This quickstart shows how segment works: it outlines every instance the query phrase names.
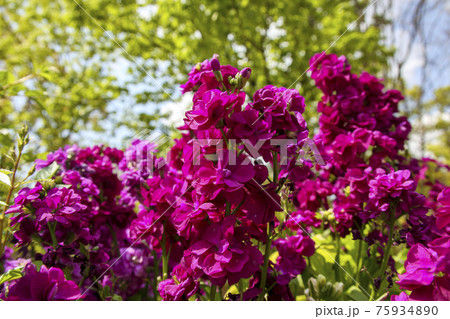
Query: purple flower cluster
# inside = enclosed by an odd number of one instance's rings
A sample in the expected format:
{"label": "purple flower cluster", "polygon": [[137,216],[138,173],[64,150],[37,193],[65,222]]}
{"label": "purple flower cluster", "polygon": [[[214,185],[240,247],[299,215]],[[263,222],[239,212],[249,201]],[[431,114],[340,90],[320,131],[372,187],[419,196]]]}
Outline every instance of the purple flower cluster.
{"label": "purple flower cluster", "polygon": [[[134,184],[129,181],[133,178],[128,173],[132,170],[145,174],[146,165],[141,165],[139,170],[132,166],[121,182],[117,174],[118,166],[123,164],[124,156],[122,151],[102,146],[83,149],[73,145],[49,155],[47,161],[38,161],[38,167],[43,168],[55,162],[60,166],[52,181],[38,182],[34,188],[21,189],[6,214],[11,215],[11,226],[18,228],[14,234],[16,245],[26,247],[33,241],[37,240],[46,252],[29,257],[42,261],[52,274],[58,269],[70,274],[75,283],[85,290],[100,277],[114,263],[111,275],[105,275],[109,280],[124,279],[121,289],[117,289],[117,293],[124,297],[130,296],[144,285],[148,273],[145,266],[151,261],[151,252],[143,249],[142,263],[126,263],[127,258],[117,263],[113,262],[133,243],[128,227],[135,218],[134,207],[136,199],[127,201],[120,197],[126,188],[129,194],[135,186],[149,176],[144,175]],[[87,299],[100,299],[100,293],[90,289],[86,295]],[[130,161],[137,162],[136,155],[129,149],[126,154]],[[109,284],[108,280],[103,280],[103,285]],[[30,281],[23,281],[24,286]],[[21,298],[19,293],[15,298]],[[8,298],[12,298],[9,291]]]}
{"label": "purple flower cluster", "polygon": [[[237,284],[242,278],[249,278],[258,274],[263,263],[263,256],[254,241],[265,241],[265,231],[267,223],[278,223],[274,212],[282,210],[280,198],[276,191],[278,181],[270,181],[267,167],[257,162],[245,142],[255,145],[259,140],[267,140],[259,150],[264,159],[270,163],[281,160],[273,155],[280,152],[267,139],[295,137],[299,143],[293,147],[298,150],[309,133],[302,115],[305,108],[304,100],[297,91],[268,86],[256,92],[252,103],[244,106],[245,94],[240,91],[250,75],[250,69],[239,71],[230,66],[222,66],[215,56],[211,61],[204,61],[191,71],[188,82],[182,86],[184,92],[193,91],[193,108],[186,113],[185,124],[180,130],[187,130],[169,151],[170,158],[157,174],[148,177],[144,183],[140,182],[141,207],[138,216],[130,225],[130,234],[133,239],[143,240],[159,254],[167,255],[168,273],[172,277],[161,282],[157,288],[164,300],[185,300],[202,294],[199,284],[200,280],[208,280],[213,285],[221,286]],[[284,166],[278,169],[279,176],[285,178],[298,167]],[[314,250],[314,242],[305,238],[311,247],[303,254],[309,256]],[[303,271],[300,259],[296,268],[296,275]],[[279,242],[276,247],[282,250],[290,244]],[[229,145],[226,140],[236,140],[236,145]],[[306,167],[302,177],[306,176],[310,168]],[[233,151],[239,152],[232,161]],[[298,229],[300,237],[303,232]]]}
{"label": "purple flower cluster", "polygon": [[[406,118],[398,115],[398,104],[403,98],[398,91],[386,91],[380,80],[366,73],[354,75],[345,57],[322,53],[311,58],[311,77],[324,95],[318,105],[319,129],[313,140],[327,163],[315,163],[306,156],[305,146],[310,146],[309,132],[303,113],[307,105],[297,90],[268,85],[256,91],[251,99],[242,90],[252,74],[249,68],[240,70],[228,65],[220,65],[218,55],[195,66],[182,86],[183,93],[192,92],[192,109],[186,112],[180,138],[174,140],[166,158],[159,157],[155,143],[137,139],[124,151],[102,146],[86,148],[67,146],[37,161],[37,170],[57,167],[55,174],[29,188],[21,189],[6,213],[14,230],[15,252],[8,246],[0,259],[2,272],[25,265],[24,276],[1,287],[0,298],[8,300],[150,300],[202,300],[218,291],[228,291],[226,298],[232,300],[296,300],[290,288],[298,289],[300,274],[304,282],[301,291],[311,290],[309,297],[339,296],[339,286],[318,279],[326,291],[313,287],[315,271],[306,260],[316,252],[315,235],[330,234],[336,242],[350,234],[359,242],[359,257],[367,255],[377,276],[361,275],[376,295],[379,289],[392,286],[397,272],[391,248],[402,244],[410,247],[404,273],[398,275],[398,287],[412,292],[393,296],[392,300],[450,300],[450,244],[450,189],[439,182],[431,182],[427,176],[429,165],[440,165],[430,159],[414,160],[404,156],[405,143],[411,128]],[[416,192],[420,184],[428,187],[427,197]],[[337,248],[337,257],[348,248],[344,240]],[[337,269],[334,281],[343,281]],[[291,142],[283,149],[286,140]]]}
{"label": "purple flower cluster", "polygon": [[414,244],[409,251],[405,265],[405,273],[398,275],[399,279],[397,282],[400,288],[412,291],[408,296],[404,291],[398,296],[391,296],[391,300],[400,300],[439,301],[450,300],[450,226],[448,222],[448,214],[450,207],[450,203],[449,198],[450,188],[446,188],[438,195],[438,203],[439,207],[436,212],[436,223],[439,230],[435,232],[435,239],[423,243]]}
{"label": "purple flower cluster", "polygon": [[43,265],[38,272],[34,265],[30,263],[25,268],[23,277],[12,282],[8,287],[8,291],[7,296],[0,294],[0,298],[7,301],[52,301],[75,300],[82,299],[83,297],[79,287],[75,282],[65,279],[63,271],[58,268],[53,268],[48,269]]}
{"label": "purple flower cluster", "polygon": [[306,263],[303,257],[310,257],[315,253],[314,241],[308,236],[297,235],[295,236],[277,239],[274,243],[278,250],[279,254],[275,268],[283,274],[278,278],[278,282],[288,284],[292,278],[302,273],[306,266]]}

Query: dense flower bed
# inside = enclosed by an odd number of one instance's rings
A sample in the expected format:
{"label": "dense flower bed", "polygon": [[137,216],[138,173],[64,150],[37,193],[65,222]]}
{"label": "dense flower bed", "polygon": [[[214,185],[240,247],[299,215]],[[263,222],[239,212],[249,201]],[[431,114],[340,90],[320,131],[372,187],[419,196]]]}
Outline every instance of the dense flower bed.
{"label": "dense flower bed", "polygon": [[[255,92],[250,102],[242,90],[251,76],[250,68],[240,70],[220,63],[217,56],[194,67],[182,89],[193,94],[193,107],[187,113],[179,135],[164,158],[153,141],[135,139],[125,151],[100,145],[87,148],[68,146],[37,162],[36,170],[51,173],[32,187],[21,189],[6,212],[15,236],[0,255],[0,268],[4,273],[0,298],[6,300],[373,300],[450,300],[450,188],[426,175],[431,164],[448,171],[447,167],[428,159],[414,159],[407,155],[405,146],[411,127],[407,119],[399,115],[398,104],[403,98],[399,91],[385,89],[380,80],[367,73],[353,74],[345,57],[320,53],[310,59],[311,77],[324,95],[318,103],[319,131],[313,135],[302,115],[308,103],[296,90],[268,85]],[[426,196],[417,192],[418,183],[426,184]]]}

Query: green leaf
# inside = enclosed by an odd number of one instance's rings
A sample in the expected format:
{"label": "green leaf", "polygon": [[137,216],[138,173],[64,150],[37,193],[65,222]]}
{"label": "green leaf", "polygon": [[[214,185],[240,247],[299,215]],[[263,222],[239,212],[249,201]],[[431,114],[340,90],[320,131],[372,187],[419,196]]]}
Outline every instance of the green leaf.
{"label": "green leaf", "polygon": [[7,174],[8,175],[14,173],[12,171],[5,169],[0,168],[0,173]]}
{"label": "green leaf", "polygon": [[52,163],[52,164],[42,169],[37,172],[35,177],[33,178],[36,180],[40,180],[51,179],[55,174],[58,170],[60,166],[55,162]]}
{"label": "green leaf", "polygon": [[33,263],[36,267],[38,272],[39,271],[40,271],[41,266],[42,268],[43,262],[39,260],[35,260],[37,261],[33,261]]}
{"label": "green leaf", "polygon": [[1,201],[0,200],[0,205],[3,206],[8,206],[5,202]]}
{"label": "green leaf", "polygon": [[0,173],[0,183],[5,185],[11,187],[11,182],[8,176],[5,174],[1,172]]}
{"label": "green leaf", "polygon": [[366,293],[365,293],[355,286],[351,286],[346,292],[346,295],[350,298],[356,301],[368,301],[369,299],[369,298]]}
{"label": "green leaf", "polygon": [[23,271],[24,266],[19,266],[19,267],[12,269],[5,273],[0,276],[0,285],[6,282],[20,278],[24,275],[22,271]]}
{"label": "green leaf", "polygon": [[116,294],[113,295],[111,300],[114,301],[121,301],[123,300],[122,297]]}
{"label": "green leaf", "polygon": [[72,187],[72,185],[60,184],[56,184],[55,187],[58,188],[68,188]]}

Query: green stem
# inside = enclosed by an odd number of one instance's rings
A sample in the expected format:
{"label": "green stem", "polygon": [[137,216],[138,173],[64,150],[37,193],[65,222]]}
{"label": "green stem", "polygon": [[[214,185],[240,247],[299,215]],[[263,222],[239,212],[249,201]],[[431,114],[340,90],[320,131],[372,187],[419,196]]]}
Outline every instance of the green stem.
{"label": "green stem", "polygon": [[166,235],[165,228],[166,230],[165,223],[164,221],[164,229],[162,237],[162,278],[164,281],[167,277],[168,267],[168,259],[166,245]]}
{"label": "green stem", "polygon": [[260,287],[262,291],[261,292],[258,298],[259,302],[260,301],[264,300],[267,277],[269,261],[271,246],[271,237],[273,229],[273,224],[269,222],[266,241],[264,260],[263,268],[261,274],[261,280]]}
{"label": "green stem", "polygon": [[158,259],[155,251],[153,251],[153,260],[154,258],[153,265],[153,277],[154,275],[152,286],[153,287],[154,299],[156,301],[158,297],[158,292],[157,287],[159,267],[158,266]]}
{"label": "green stem", "polygon": [[276,190],[277,193],[279,193],[279,192],[283,187],[285,183],[287,180],[287,178],[283,178],[281,183]]}
{"label": "green stem", "polygon": [[215,285],[211,285],[210,292],[210,301],[215,301],[215,297],[217,288]]}
{"label": "green stem", "polygon": [[277,153],[275,152],[273,152],[273,181],[277,186],[278,182],[278,160]]}
{"label": "green stem", "polygon": [[357,286],[359,286],[360,277],[361,271],[361,263],[362,249],[363,243],[362,245],[362,240],[358,240],[358,253],[356,263],[356,278]]}
{"label": "green stem", "polygon": [[226,216],[230,215],[231,209],[231,203],[227,201],[226,203],[225,216]]}
{"label": "green stem", "polygon": [[[389,215],[389,221],[388,225],[389,229],[388,240],[387,244],[383,252],[383,258],[381,266],[378,275],[380,278],[380,285],[381,287],[381,283],[385,276],[386,271],[388,266],[388,262],[390,257],[390,251],[392,247],[393,242],[394,228],[396,209],[397,204],[396,204],[392,206],[391,207]],[[379,288],[374,287],[373,291],[372,292],[372,299],[375,299],[377,295]]]}
{"label": "green stem", "polygon": [[220,130],[222,134],[222,136],[226,144],[228,149],[229,149],[229,145],[228,140],[224,131],[223,128],[220,128]]}
{"label": "green stem", "polygon": [[337,234],[336,247],[336,254],[334,267],[335,269],[335,278],[337,282],[341,282],[341,277],[340,266],[340,253],[341,249],[340,244],[340,237],[339,233],[335,233]]}
{"label": "green stem", "polygon": [[242,301],[243,297],[243,290],[244,290],[242,278],[238,283],[238,288],[240,296],[240,300]]}
{"label": "green stem", "polygon": [[382,264],[380,270],[380,276],[384,276],[384,275],[386,271],[390,255],[390,251],[392,246],[393,240],[394,225],[390,224],[392,225],[389,225],[389,236],[387,245],[385,249]]}
{"label": "green stem", "polygon": [[234,213],[236,213],[237,210],[243,205],[244,201],[244,198],[238,205],[231,213],[232,216]]}
{"label": "green stem", "polygon": [[56,238],[55,232],[56,226],[56,222],[50,222],[48,223],[48,227],[52,240],[52,244],[54,249],[56,249],[58,242]]}
{"label": "green stem", "polygon": [[112,246],[113,250],[116,254],[116,256],[119,256],[120,254],[120,252],[117,238],[116,233],[113,228],[110,222],[108,225],[108,226],[110,230],[112,237]]}
{"label": "green stem", "polygon": [[0,220],[0,256],[4,255],[3,254],[4,249],[6,245],[6,235],[4,240],[3,235],[5,216],[6,211],[9,206],[9,203],[11,199],[13,192],[15,188],[15,183],[16,173],[18,169],[19,164],[22,153],[22,151],[19,147],[19,152],[16,160],[14,164],[13,174],[12,175],[11,182],[11,186],[7,195],[5,203],[7,204],[3,209]]}

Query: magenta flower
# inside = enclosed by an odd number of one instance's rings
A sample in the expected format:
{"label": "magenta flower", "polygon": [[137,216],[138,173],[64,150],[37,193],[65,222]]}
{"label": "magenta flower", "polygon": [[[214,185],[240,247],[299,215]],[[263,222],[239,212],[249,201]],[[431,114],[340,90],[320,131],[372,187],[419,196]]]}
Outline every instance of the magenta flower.
{"label": "magenta flower", "polygon": [[254,95],[254,102],[248,106],[262,113],[262,117],[267,123],[271,123],[271,130],[278,130],[294,132],[302,132],[307,130],[306,123],[302,115],[305,109],[304,98],[294,89],[279,88],[274,86],[269,85],[257,91]]}
{"label": "magenta flower", "polygon": [[215,125],[222,119],[224,118],[234,111],[239,111],[244,101],[245,95],[241,94],[239,96],[233,95],[229,95],[225,92],[218,90],[209,90],[200,99],[196,101],[191,111],[186,112],[186,119],[184,120],[191,130],[195,131],[200,130],[206,130]]}
{"label": "magenta flower", "polygon": [[450,188],[445,188],[439,195],[437,199],[438,202],[441,206],[437,209],[436,214],[436,225],[439,229],[443,229],[448,226],[450,225]]}
{"label": "magenta flower", "polygon": [[303,211],[295,211],[291,213],[290,214],[289,218],[286,222],[286,226],[290,229],[301,232],[305,226],[308,227],[312,227],[316,228],[320,226],[322,222],[320,219],[316,218],[316,213],[309,210],[305,210]]}
{"label": "magenta flower", "polygon": [[392,171],[387,174],[381,169],[376,170],[377,176],[369,182],[370,190],[369,200],[369,205],[381,211],[387,211],[392,201],[397,198],[400,200],[404,199],[408,195],[408,191],[413,191],[415,188],[415,184],[413,180],[409,179],[411,175],[411,172],[407,170]]}
{"label": "magenta flower", "polygon": [[420,244],[415,245],[409,250],[407,259],[405,263],[405,267],[406,273],[402,274],[399,274],[399,281],[397,282],[402,289],[412,290],[421,286],[428,286],[433,282],[439,261],[439,257],[437,253],[429,249]]}
{"label": "magenta flower", "polygon": [[77,300],[83,298],[80,289],[73,281],[67,280],[65,278],[62,270],[58,268],[52,268],[48,269],[44,266],[41,266],[39,273],[33,264],[28,264],[24,270],[25,274],[22,278],[12,281],[8,288],[8,292],[6,296],[0,297],[8,301],[60,301]]}
{"label": "magenta flower", "polygon": [[226,193],[224,195],[237,205],[239,203],[244,195],[242,189],[246,183],[250,181],[255,175],[255,168],[251,163],[245,164],[244,163],[246,157],[242,155],[236,159],[236,163],[229,164],[229,155],[228,151],[224,151],[218,160],[216,166],[210,161],[205,160],[202,165],[195,174],[195,181],[194,185],[198,194],[203,196],[207,199],[212,200],[216,198],[222,191]]}
{"label": "magenta flower", "polygon": [[405,274],[398,274],[399,280],[397,283],[402,289],[406,289],[412,291],[409,297],[410,300],[449,300],[450,294],[450,278],[449,274],[450,266],[450,237],[446,236],[435,240],[429,244],[430,249],[420,244],[415,245],[410,249],[405,265]]}
{"label": "magenta flower", "polygon": [[213,284],[221,286],[227,281],[229,285],[235,284],[242,278],[247,278],[256,272],[263,261],[262,255],[257,247],[253,246],[248,238],[236,235],[234,227],[235,221],[235,216],[228,216],[220,223],[212,224],[202,232],[200,240],[193,243],[189,249],[192,259],[192,269],[200,269]]}
{"label": "magenta flower", "polygon": [[309,257],[313,255],[315,251],[315,243],[309,236],[297,235],[292,237],[280,238],[274,241],[273,244],[278,250],[279,254],[276,265],[276,269],[282,272],[283,274],[288,275],[292,278],[302,273],[306,266],[306,263],[303,257]]}
{"label": "magenta flower", "polygon": [[192,269],[192,257],[184,257],[178,265],[173,268],[172,274],[172,278],[162,281],[158,286],[158,290],[163,300],[172,301],[187,300],[197,293],[199,292],[199,288],[200,284],[199,279],[201,273]]}
{"label": "magenta flower", "polygon": [[251,109],[246,109],[246,110],[232,114],[229,119],[226,119],[226,124],[229,129],[228,134],[228,138],[238,139],[238,142],[243,139],[247,139],[251,142],[253,147],[260,140],[270,139],[274,134],[275,132],[271,131],[271,122],[266,122],[265,119],[259,119],[259,112],[255,110]]}

